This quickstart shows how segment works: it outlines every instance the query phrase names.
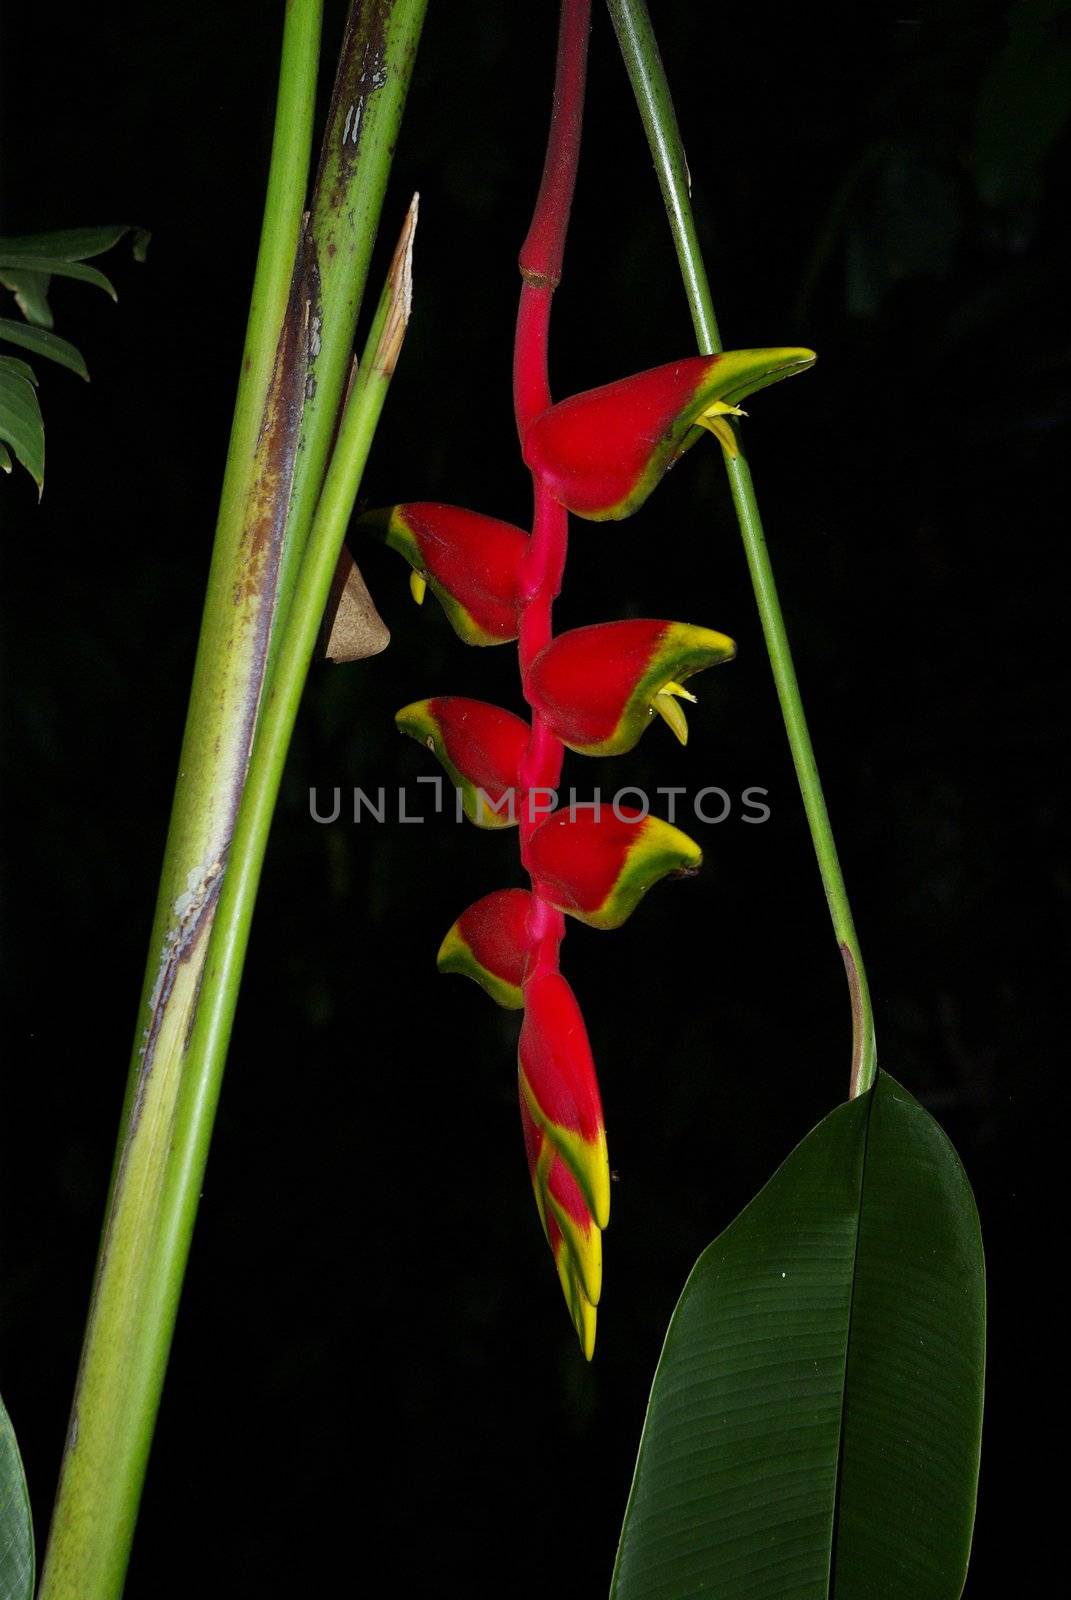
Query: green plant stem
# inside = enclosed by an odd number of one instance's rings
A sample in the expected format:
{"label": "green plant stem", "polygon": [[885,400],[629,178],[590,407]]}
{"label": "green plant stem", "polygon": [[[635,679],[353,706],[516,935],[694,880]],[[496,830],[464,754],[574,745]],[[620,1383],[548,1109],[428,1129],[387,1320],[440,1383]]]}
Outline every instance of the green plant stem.
{"label": "green plant stem", "polygon": [[[415,208],[407,221],[401,267],[397,260],[368,339],[361,375],[350,396],[309,539],[273,682],[267,690],[217,911],[208,944],[195,1027],[188,1038],[165,1160],[158,1158],[147,1177],[153,1191],[148,1209],[144,1191],[135,1193],[129,1216],[124,1208],[110,1218],[105,1237],[117,1250],[104,1256],[95,1303],[96,1322],[87,1340],[69,1446],[40,1600],[112,1600],[120,1594],[137,1503],[196,1214],[262,861],[289,741],[346,528],[400,345],[408,307],[409,263]],[[140,1474],[118,1508],[111,1505],[115,1474],[125,1451],[138,1448]],[[87,1440],[79,1423],[80,1407],[92,1430]],[[126,1538],[121,1555],[111,1541]]]}
{"label": "green plant stem", "polygon": [[[294,461],[308,381],[308,357],[322,348],[325,332],[313,324],[319,282],[301,220],[308,178],[321,12],[320,0],[291,0],[287,8],[272,164],[249,328],[183,750],[116,1161],[39,1600],[115,1600],[121,1591],[164,1376],[227,1042],[217,1027],[208,1059],[190,1060],[198,1004],[214,1002],[204,967],[214,930],[228,953],[235,992],[246,935],[216,921],[225,866],[245,872],[233,838],[262,707],[281,553],[289,536]],[[423,7],[406,0],[362,8],[372,28],[382,25],[372,57],[377,89],[396,104],[405,101],[415,40],[391,33],[389,12],[422,17]],[[389,161],[398,121],[365,119],[331,196],[339,212],[350,208],[350,187],[368,195],[363,163]],[[351,460],[361,460],[357,424],[372,426],[381,401],[371,365],[347,434]],[[361,210],[362,226],[375,234],[382,183]],[[344,373],[351,360],[352,325],[336,359]],[[322,483],[305,472],[304,495],[318,501]],[[362,50],[368,41],[350,29],[346,45]]]}
{"label": "green plant stem", "polygon": [[[307,238],[315,290],[311,313],[314,334],[309,355],[307,397],[302,410],[294,473],[293,507],[279,569],[278,616],[281,623],[289,605],[338,420],[381,207],[428,0],[352,0],[311,200]],[[273,636],[272,657],[283,634],[280,627]]]}
{"label": "green plant stem", "polygon": [[[296,436],[294,401],[306,384],[302,354],[297,348],[305,309],[294,292],[312,139],[322,0],[296,0],[286,11],[274,134],[260,244],[193,679],[112,1180],[114,1192],[133,1115],[170,1075],[167,1047],[180,1031],[168,1024],[169,1011],[176,1019],[195,991],[251,745],[266,662],[266,641]],[[274,562],[264,559],[274,544]]]}
{"label": "green plant stem", "polygon": [[147,1315],[157,1282],[174,1277],[174,1266],[157,1253],[161,1198],[187,1029],[192,1015],[228,837],[245,769],[263,670],[263,586],[255,581],[259,558],[254,549],[259,493],[273,473],[265,454],[272,391],[288,314],[308,176],[322,7],[321,0],[291,0],[285,19],[273,144],[261,239],[188,717],[97,1269],[38,1600],[114,1600],[122,1589],[170,1343],[173,1319]]}
{"label": "green plant stem", "polygon": [[274,136],[259,250],[192,689],[147,980],[150,988],[158,976],[155,957],[173,920],[172,904],[192,888],[186,880],[193,864],[215,862],[230,830],[235,770],[244,770],[252,733],[243,729],[249,721],[249,658],[255,650],[254,629],[235,617],[234,584],[249,573],[250,509],[261,464],[258,454],[283,326],[287,316],[308,181],[323,0],[292,0],[286,11]]}
{"label": "green plant stem", "polygon": [[294,724],[346,530],[407,324],[411,289],[411,256],[417,209],[414,197],[345,410],[301,563],[276,662],[266,693],[209,949],[176,1120],[175,1141],[185,1154],[170,1167],[164,1205],[170,1228],[168,1246],[180,1251],[192,1228],[269,831]]}
{"label": "green plant stem", "polygon": [[[830,913],[847,974],[852,1010],[853,1038],[850,1093],[853,1097],[870,1089],[876,1075],[876,1051],[872,1008],[860,949],[813,750],[749,466],[736,429],[738,453],[723,452],[731,490],[791,752]],[[700,352],[714,355],[723,349],[692,213],[686,160],[667,79],[644,0],[607,0],[654,160],[685,286]]]}

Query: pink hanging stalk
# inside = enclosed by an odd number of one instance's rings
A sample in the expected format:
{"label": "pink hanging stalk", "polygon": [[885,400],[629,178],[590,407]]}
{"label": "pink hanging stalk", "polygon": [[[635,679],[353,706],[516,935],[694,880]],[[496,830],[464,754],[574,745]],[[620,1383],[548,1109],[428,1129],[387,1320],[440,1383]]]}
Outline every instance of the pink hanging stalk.
{"label": "pink hanging stalk", "polygon": [[662,820],[620,807],[555,809],[565,747],[592,756],[631,750],[657,711],[684,744],[688,731],[680,701],[694,699],[682,683],[698,670],[732,658],[736,646],[724,635],[698,626],[648,619],[597,624],[554,638],[551,618],[566,562],[569,510],[595,521],[626,517],[644,501],[660,479],[707,428],[730,450],[735,446],[728,421],[745,395],[811,364],[812,352],[796,349],[755,350],[684,359],[553,404],[548,377],[549,313],[560,273],[579,156],[591,0],[562,0],[550,137],[532,223],[520,254],[521,290],[514,349],[514,407],[522,454],[532,474],[534,506],[531,534],[490,517],[438,503],[405,503],[365,519],[410,561],[415,599],[431,586],[459,637],[478,646],[518,640],[522,688],[531,721],[482,702],[447,695],[419,701],[397,713],[398,726],[433,750],[460,791],[465,814],[479,827],[519,826],[520,854],[532,888],[500,890],[474,902],[448,931],[439,953],[439,969],[471,975],[503,1006],[524,1011],[519,1043],[519,1108],[537,1206],[585,1357],[592,1357],[602,1274],[601,1233],[609,1221],[610,1177],[601,1099],[583,1017],[559,964],[566,914],[602,929],[619,927],[651,885],[669,873],[692,874],[703,860],[695,841]]}

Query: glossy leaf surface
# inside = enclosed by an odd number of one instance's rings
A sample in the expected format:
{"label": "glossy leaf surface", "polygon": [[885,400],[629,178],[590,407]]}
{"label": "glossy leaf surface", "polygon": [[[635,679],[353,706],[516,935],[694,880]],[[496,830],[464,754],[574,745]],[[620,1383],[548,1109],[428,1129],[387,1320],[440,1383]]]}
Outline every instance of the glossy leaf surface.
{"label": "glossy leaf surface", "polygon": [[0,255],[45,256],[66,261],[81,261],[108,251],[128,233],[132,235],[132,251],[136,260],[144,262],[150,235],[147,230],[128,224],[116,224],[95,227],[55,230],[35,235],[0,236]]}
{"label": "glossy leaf surface", "polygon": [[0,270],[12,270],[18,272],[30,272],[70,278],[89,283],[103,290],[113,299],[118,299],[112,282],[98,269],[59,257],[32,254],[24,252],[5,251],[0,248]]}
{"label": "glossy leaf surface", "polygon": [[966,1176],[943,1130],[894,1080],[881,1073],[871,1094],[835,1109],[794,1151],[758,1196],[698,1260],[675,1310],[654,1382],[612,1585],[613,1600],[685,1600],[703,1593],[739,1600],[955,1600],[963,1586],[971,1538],[977,1481],[984,1367],[984,1268],[977,1212]]}
{"label": "glossy leaf surface", "polygon": [[15,359],[0,356],[0,440],[10,446],[16,458],[26,469],[37,484],[39,493],[43,486],[44,464],[44,429],[35,387],[22,370],[25,364]]}
{"label": "glossy leaf surface", "polygon": [[136,260],[144,262],[150,235],[146,229],[117,224],[100,227],[58,230],[36,235],[0,236],[0,283],[14,293],[19,308],[29,323],[45,329],[52,329],[53,319],[48,297],[52,274],[78,277],[104,288],[114,297],[114,291],[106,278],[94,269],[81,269],[70,265],[107,251],[129,232],[132,236],[132,250]]}
{"label": "glossy leaf surface", "polygon": [[31,1600],[34,1584],[34,1549],[32,1521],[25,1479],[20,1455],[11,1422],[2,1401],[0,1401],[0,1600]]}
{"label": "glossy leaf surface", "polygon": [[11,319],[0,318],[0,340],[5,340],[58,363],[87,380],[89,376],[84,360],[75,346],[68,341],[43,328]]}
{"label": "glossy leaf surface", "polygon": [[24,270],[0,268],[0,284],[11,291],[22,314],[33,325],[51,329],[54,321],[48,299],[48,293],[51,280],[49,274]]}

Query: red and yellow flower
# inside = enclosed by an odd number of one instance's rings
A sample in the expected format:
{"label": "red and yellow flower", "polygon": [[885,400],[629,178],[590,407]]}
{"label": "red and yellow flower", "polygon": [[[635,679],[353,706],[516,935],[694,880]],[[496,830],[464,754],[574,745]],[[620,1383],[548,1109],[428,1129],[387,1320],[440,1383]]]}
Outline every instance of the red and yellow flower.
{"label": "red and yellow flower", "polygon": [[809,367],[815,359],[813,350],[788,347],[727,352],[714,356],[683,359],[573,396],[551,407],[531,423],[523,439],[524,459],[536,478],[563,506],[589,520],[621,520],[636,510],[685,451],[700,438],[704,427],[715,434],[730,453],[736,453],[735,437],[724,419],[741,415],[740,402],[759,390]]}
{"label": "red and yellow flower", "polygon": [[687,742],[687,725],[680,701],[696,698],[681,686],[698,671],[732,659],[736,644],[723,634],[687,624],[650,620],[627,620],[578,628],[557,637],[534,659],[527,678],[529,700],[541,712],[555,735],[572,750],[595,757],[631,751],[657,712],[667,723],[682,744]]}
{"label": "red and yellow flower", "polygon": [[532,535],[507,523],[442,503],[405,503],[363,519],[408,560],[415,599],[431,588],[461,640],[481,647],[521,638],[522,685],[532,722],[481,701],[447,696],[415,701],[397,714],[397,726],[432,750],[459,791],[465,815],[485,829],[520,824],[521,852],[532,889],[505,889],[483,896],[464,911],[441,941],[437,966],[475,979],[501,1007],[523,1011],[517,1054],[521,1121],[537,1209],[584,1355],[591,1358],[602,1282],[602,1233],[609,1221],[610,1179],[602,1105],[585,1023],[572,990],[558,968],[566,916],[600,929],[618,928],[660,878],[695,874],[703,858],[698,844],[673,825],[634,808],[580,805],[539,818],[528,814],[527,798],[557,787],[564,747],[591,757],[630,751],[657,714],[684,744],[689,731],[681,702],[695,699],[685,685],[697,672],[732,659],[736,647],[727,635],[690,624],[648,618],[596,624],[553,637],[550,616],[565,560],[567,510],[592,520],[622,519],[640,506],[664,474],[708,430],[731,455],[737,447],[732,420],[746,396],[811,365],[813,352],[791,347],[737,351],[671,363],[541,409],[545,386],[546,275],[534,270],[525,278],[518,332],[515,396],[524,458],[532,474],[537,510]]}
{"label": "red and yellow flower", "polygon": [[405,557],[412,569],[410,583],[414,598],[421,604],[427,587],[435,594],[459,637],[466,643],[487,646],[511,641],[517,638],[520,601],[520,569],[530,544],[528,534],[511,524],[469,510],[434,502],[407,503],[364,515],[360,524],[384,537],[387,544]]}
{"label": "red and yellow flower", "polygon": [[519,1086],[522,1122],[537,1208],[553,1254],[565,1297],[585,1354],[589,1360],[594,1347],[595,1311],[601,1293],[602,1271],[601,1231],[609,1224],[610,1177],[601,1100],[585,1024],[571,988],[559,972],[552,972],[532,979],[525,988],[525,1013],[519,1040]]}
{"label": "red and yellow flower", "polygon": [[436,963],[441,972],[462,974],[476,980],[499,1005],[509,1009],[522,1009],[524,1005],[523,985],[531,941],[528,929],[533,897],[527,890],[510,889],[493,892],[472,904],[449,929],[440,947]]}
{"label": "red and yellow flower", "polygon": [[631,808],[600,804],[597,810],[579,807],[554,812],[541,823],[529,842],[529,866],[536,892],[559,910],[597,929],[615,929],[623,924],[649,889],[667,875],[693,876],[702,864],[702,851],[690,837],[671,824]]}
{"label": "red and yellow flower", "polygon": [[493,829],[517,825],[523,793],[520,786],[520,769],[530,738],[530,726],[512,713],[488,703],[460,697],[435,697],[411,703],[395,715],[397,727],[432,750],[461,794],[464,814],[478,826]]}

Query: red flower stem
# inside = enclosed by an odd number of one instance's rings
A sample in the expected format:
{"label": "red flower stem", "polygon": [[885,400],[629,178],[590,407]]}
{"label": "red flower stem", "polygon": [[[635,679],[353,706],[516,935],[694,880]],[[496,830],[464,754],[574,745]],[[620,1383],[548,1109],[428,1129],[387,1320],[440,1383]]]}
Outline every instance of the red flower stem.
{"label": "red flower stem", "polygon": [[591,0],[562,0],[551,121],[542,177],[530,228],[520,253],[519,264],[523,282],[515,341],[514,390],[518,429],[522,438],[532,420],[551,405],[547,360],[551,298],[561,276],[563,254],[578,164],[583,110]]}
{"label": "red flower stem", "polygon": [[[562,0],[551,121],[542,177],[531,224],[519,257],[522,282],[514,349],[514,401],[520,442],[531,422],[552,404],[547,364],[552,295],[559,281],[579,156],[590,23],[590,0]],[[532,660],[552,640],[552,605],[560,590],[567,551],[568,513],[533,476],[534,513],[530,547],[526,557],[519,639],[521,677],[527,699],[527,673]],[[538,710],[532,706],[532,734],[520,774],[523,797],[519,824],[522,862],[528,869],[529,842],[542,816],[535,802],[550,799],[539,791],[557,789],[565,750]],[[529,933],[533,945],[528,977],[557,970],[559,945],[564,934],[564,917],[544,900],[534,884]]]}

